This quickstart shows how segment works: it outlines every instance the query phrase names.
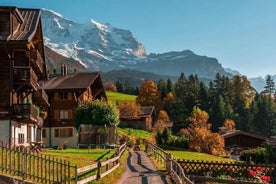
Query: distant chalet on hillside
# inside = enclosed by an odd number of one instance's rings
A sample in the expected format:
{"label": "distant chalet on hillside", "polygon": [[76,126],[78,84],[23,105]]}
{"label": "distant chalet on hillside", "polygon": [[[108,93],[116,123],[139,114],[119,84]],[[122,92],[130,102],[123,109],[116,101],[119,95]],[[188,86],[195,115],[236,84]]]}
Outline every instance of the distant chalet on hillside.
{"label": "distant chalet on hillside", "polygon": [[156,117],[155,107],[153,106],[141,106],[140,109],[140,113],[135,117],[120,117],[120,126],[123,127],[129,127],[137,129],[147,130],[151,130],[153,126],[154,121]]}

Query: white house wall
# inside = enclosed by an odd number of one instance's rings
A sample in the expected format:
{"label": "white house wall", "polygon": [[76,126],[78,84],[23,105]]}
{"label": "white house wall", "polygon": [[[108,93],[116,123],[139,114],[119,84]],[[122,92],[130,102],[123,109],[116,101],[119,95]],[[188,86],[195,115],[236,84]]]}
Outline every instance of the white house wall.
{"label": "white house wall", "polygon": [[[28,125],[26,124],[22,124],[19,126],[15,124],[13,124],[12,127],[12,145],[18,146],[19,145],[25,146],[29,146],[29,142],[33,142],[36,141],[36,134],[37,126],[32,126],[30,127],[31,133],[31,135],[30,140],[27,140],[28,136],[27,138],[27,129]],[[24,136],[24,142],[22,143],[17,142],[19,141],[19,134],[23,134]]]}
{"label": "white house wall", "polygon": [[[78,142],[79,136],[77,131],[76,128],[73,128],[73,135],[72,137],[55,137],[55,129],[58,128],[71,128],[73,127],[53,127],[49,128],[42,128],[46,130],[46,137],[41,140],[43,140],[43,144],[47,147],[53,147],[60,146],[64,144],[71,148],[77,148],[78,144]],[[50,143],[50,139],[49,141],[50,133],[50,129],[51,131],[51,146]]]}

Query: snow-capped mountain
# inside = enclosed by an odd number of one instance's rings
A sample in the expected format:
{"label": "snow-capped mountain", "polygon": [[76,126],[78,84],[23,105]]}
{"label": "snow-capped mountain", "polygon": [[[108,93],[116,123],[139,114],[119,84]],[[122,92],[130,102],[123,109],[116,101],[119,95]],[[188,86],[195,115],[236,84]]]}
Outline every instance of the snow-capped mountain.
{"label": "snow-capped mountain", "polygon": [[[84,24],[77,23],[67,19],[61,15],[53,11],[44,9],[42,12],[42,17],[44,40],[45,45],[50,49],[65,57],[76,61],[85,66],[87,70],[94,71],[101,71],[105,72],[115,69],[133,69],[151,72],[162,75],[180,76],[181,72],[186,74],[184,75],[197,74],[199,77],[212,79],[218,73],[229,76],[230,74],[225,71],[217,59],[204,56],[199,56],[188,50],[167,52],[160,54],[146,54],[144,46],[136,39],[130,31],[113,27],[109,24],[101,24],[91,19],[91,20]],[[54,66],[53,58],[48,57],[48,61],[53,63],[50,65]]]}
{"label": "snow-capped mountain", "polygon": [[42,9],[42,17],[44,40],[44,44],[51,49],[64,56],[76,60],[89,69],[96,70],[105,71],[118,68],[118,66],[125,67],[136,62],[137,59],[145,57],[146,53],[143,45],[137,41],[130,31],[116,28],[108,24],[101,24],[91,19],[86,24],[80,24],[67,19],[58,13],[48,10]]}

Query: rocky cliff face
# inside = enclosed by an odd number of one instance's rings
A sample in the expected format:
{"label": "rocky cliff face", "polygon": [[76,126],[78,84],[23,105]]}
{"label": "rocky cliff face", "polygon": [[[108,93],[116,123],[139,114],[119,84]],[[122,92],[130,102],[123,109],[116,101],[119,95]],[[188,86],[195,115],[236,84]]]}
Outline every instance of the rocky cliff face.
{"label": "rocky cliff face", "polygon": [[101,24],[93,20],[92,19],[85,24],[79,24],[65,18],[61,15],[55,12],[48,10],[42,10],[42,16],[44,39],[45,45],[56,52],[66,57],[74,59],[89,69],[94,70],[106,71],[120,67],[126,67],[130,64],[136,63],[136,59],[142,58],[146,56],[144,46],[138,42],[130,31],[116,28],[108,24]]}

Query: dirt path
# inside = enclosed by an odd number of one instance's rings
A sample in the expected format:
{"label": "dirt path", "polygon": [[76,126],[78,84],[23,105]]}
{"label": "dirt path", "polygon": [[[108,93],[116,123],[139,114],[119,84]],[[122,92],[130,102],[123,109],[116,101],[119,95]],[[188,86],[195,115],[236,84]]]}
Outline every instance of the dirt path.
{"label": "dirt path", "polygon": [[156,168],[150,159],[146,154],[144,151],[130,151],[128,157],[126,166],[126,170],[122,177],[118,183],[119,184],[167,184],[165,177],[161,177],[161,172],[156,169]]}

